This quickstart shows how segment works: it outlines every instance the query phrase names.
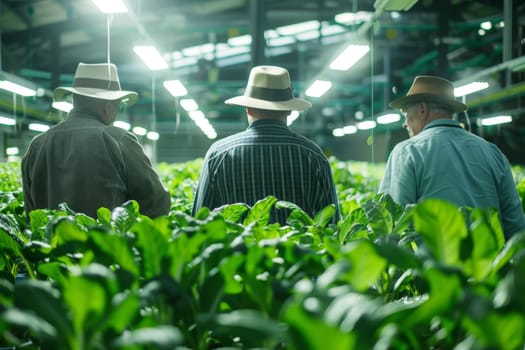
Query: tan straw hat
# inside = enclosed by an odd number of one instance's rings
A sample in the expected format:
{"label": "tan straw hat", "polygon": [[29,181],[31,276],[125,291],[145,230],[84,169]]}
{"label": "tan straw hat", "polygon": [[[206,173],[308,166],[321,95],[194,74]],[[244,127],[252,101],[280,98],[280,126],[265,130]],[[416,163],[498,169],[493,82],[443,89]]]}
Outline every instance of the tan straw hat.
{"label": "tan straw hat", "polygon": [[54,92],[54,100],[62,100],[67,94],[71,93],[100,99],[107,100],[121,100],[129,105],[134,104],[138,97],[138,93],[131,91],[127,91],[121,90],[117,69],[116,65],[107,63],[93,64],[89,64],[79,63],[75,74],[72,87],[57,87]]}
{"label": "tan straw hat", "polygon": [[231,98],[224,102],[227,104],[242,106],[270,110],[304,110],[311,107],[311,103],[301,98],[295,98],[291,85],[289,73],[286,69],[275,66],[256,66],[251,69],[247,86],[245,90],[244,95]]}
{"label": "tan straw hat", "polygon": [[433,102],[443,104],[448,106],[456,113],[464,111],[468,108],[466,105],[456,100],[454,96],[454,85],[449,81],[440,77],[430,76],[416,76],[406,96],[401,97],[390,102],[390,107],[399,109],[408,104],[420,102]]}

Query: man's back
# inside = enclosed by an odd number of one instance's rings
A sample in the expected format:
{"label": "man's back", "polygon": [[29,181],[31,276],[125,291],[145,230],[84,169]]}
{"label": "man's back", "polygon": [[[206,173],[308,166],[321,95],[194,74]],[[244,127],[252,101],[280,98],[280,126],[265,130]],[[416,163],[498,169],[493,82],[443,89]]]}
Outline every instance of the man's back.
{"label": "man's back", "polygon": [[[247,130],[219,141],[212,146],[207,154],[195,202],[194,213],[203,205],[213,209],[222,205],[241,202],[252,205],[258,200],[272,195],[281,200],[293,202],[312,215],[329,204],[337,204],[337,199],[330,168],[327,160],[318,146],[306,138],[290,131],[283,122],[271,120],[260,120],[251,124]],[[274,212],[275,221],[285,223],[287,212]]]}
{"label": "man's back", "polygon": [[35,138],[22,162],[22,172],[27,212],[40,208],[57,208],[59,203],[66,202],[73,211],[82,212],[95,217],[97,209],[103,206],[111,209],[130,199],[137,199],[141,205],[141,212],[150,216],[166,214],[169,209],[169,195],[162,187],[156,174],[150,169],[150,165],[141,148],[132,135],[121,129],[111,126],[106,126],[95,117],[87,115],[76,115],[73,111],[67,120]]}
{"label": "man's back", "polygon": [[430,123],[416,136],[397,145],[393,151],[379,191],[391,194],[394,200],[402,204],[415,203],[428,198],[438,198],[450,201],[459,206],[486,208],[492,207],[500,211],[505,231],[514,233],[525,226],[521,205],[507,160],[496,146],[462,129],[458,123],[452,120],[440,119]]}

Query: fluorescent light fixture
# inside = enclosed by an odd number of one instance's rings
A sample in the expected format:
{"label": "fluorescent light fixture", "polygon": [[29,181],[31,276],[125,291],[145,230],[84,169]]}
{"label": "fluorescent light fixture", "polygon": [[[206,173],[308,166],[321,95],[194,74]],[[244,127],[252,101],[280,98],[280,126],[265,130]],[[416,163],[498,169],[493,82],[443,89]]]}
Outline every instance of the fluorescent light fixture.
{"label": "fluorescent light fixture", "polygon": [[273,46],[273,47],[277,46],[281,46],[288,45],[295,43],[296,40],[293,37],[287,36],[283,37],[280,37],[268,39],[268,46]]}
{"label": "fluorescent light fixture", "polygon": [[480,24],[481,29],[488,30],[492,29],[492,22],[490,21],[485,21]]}
{"label": "fluorescent light fixture", "polygon": [[129,11],[122,0],[92,0],[102,13],[124,13]]}
{"label": "fluorescent light fixture", "polygon": [[163,70],[169,68],[167,63],[156,48],[151,45],[144,45],[142,46],[134,46],[133,50],[137,54],[150,70]]}
{"label": "fluorescent light fixture", "polygon": [[193,111],[198,109],[198,105],[194,99],[182,99],[180,100],[180,104],[187,112]]}
{"label": "fluorescent light fixture", "polygon": [[354,125],[347,125],[342,128],[345,135],[346,134],[353,134],[357,133],[358,128]]}
{"label": "fluorescent light fixture", "polygon": [[159,139],[160,137],[159,133],[154,131],[148,131],[146,137],[150,140],[155,141]]}
{"label": "fluorescent light fixture", "polygon": [[279,34],[284,36],[289,35],[296,35],[296,34],[317,29],[320,27],[320,22],[316,20],[310,20],[312,21],[307,21],[294,24],[280,27],[276,28],[276,30]]}
{"label": "fluorescent light fixture", "polygon": [[245,34],[247,35],[243,35],[230,38],[227,41],[228,44],[232,46],[243,46],[250,45],[252,41],[252,36],[249,34]]}
{"label": "fluorescent light fixture", "polygon": [[221,50],[216,53],[216,57],[218,58],[222,58],[237,55],[243,54],[249,52],[250,52],[250,47],[244,46],[239,46],[235,47],[231,47],[221,48]]}
{"label": "fluorescent light fixture", "polygon": [[512,122],[512,116],[508,115],[502,115],[500,116],[496,116],[492,117],[484,118],[481,119],[481,124],[484,126],[490,126],[499,124],[508,123]]}
{"label": "fluorescent light fixture", "polygon": [[346,32],[346,29],[343,27],[339,25],[330,25],[328,26],[323,26],[321,30],[321,34],[324,36],[328,36],[341,33]]}
{"label": "fluorescent light fixture", "polygon": [[215,49],[215,45],[211,43],[207,43],[205,44],[189,47],[182,49],[182,53],[186,56],[199,56],[203,54],[213,52]]}
{"label": "fluorescent light fixture", "polygon": [[122,121],[115,121],[114,123],[113,121],[113,126],[118,127],[125,130],[130,130],[131,126],[129,123]]}
{"label": "fluorescent light fixture", "polygon": [[333,129],[332,132],[333,136],[337,137],[341,137],[345,135],[343,128],[335,128],[337,129]]}
{"label": "fluorescent light fixture", "polygon": [[190,112],[189,113],[190,118],[195,122],[200,121],[198,120],[206,119],[203,112],[199,110],[195,110]]}
{"label": "fluorescent light fixture", "polygon": [[264,35],[265,39],[270,39],[279,37],[279,33],[276,30],[272,29],[267,29],[269,30],[265,30]]}
{"label": "fluorescent light fixture", "polygon": [[17,147],[7,147],[6,150],[6,155],[12,155],[10,156],[17,155],[19,154],[19,148]]}
{"label": "fluorescent light fixture", "polygon": [[394,123],[400,120],[401,118],[401,116],[397,113],[389,113],[377,117],[377,123],[382,124],[387,124]]}
{"label": "fluorescent light fixture", "polygon": [[137,127],[133,127],[132,132],[136,134],[136,135],[143,136],[147,134],[147,129],[144,128],[139,126],[135,126]]}
{"label": "fluorescent light fixture", "polygon": [[338,23],[344,24],[348,25],[362,22],[366,22],[372,18],[373,14],[372,12],[363,11],[359,11],[355,13],[351,12],[346,12],[335,15],[334,19]]}
{"label": "fluorescent light fixture", "polygon": [[320,32],[317,30],[312,30],[314,31],[310,31],[297,34],[296,37],[299,41],[306,41],[316,39],[320,37]]}
{"label": "fluorescent light fixture", "polygon": [[168,91],[172,96],[177,97],[186,95],[188,93],[186,89],[182,83],[178,80],[170,80],[168,81],[164,81],[163,85]]}
{"label": "fluorescent light fixture", "polygon": [[69,113],[73,108],[73,104],[69,102],[65,101],[55,101],[52,103],[52,107],[58,110],[65,111],[63,112]]}
{"label": "fluorescent light fixture", "polygon": [[299,117],[300,113],[298,111],[294,110],[293,110],[287,118],[287,125],[289,126]]}
{"label": "fluorescent light fixture", "polygon": [[12,81],[2,80],[4,81],[0,81],[0,88],[11,92],[19,95],[27,97],[36,96],[36,90],[28,88],[24,86],[11,82]]}
{"label": "fluorescent light fixture", "polygon": [[489,83],[487,82],[474,82],[461,86],[454,89],[454,94],[456,97],[460,97],[485,89],[489,87]]}
{"label": "fluorescent light fixture", "polygon": [[486,31],[482,29],[479,29],[478,31],[478,35],[480,36],[484,36],[486,33]]}
{"label": "fluorescent light fixture", "polygon": [[48,130],[50,128],[49,125],[38,123],[30,123],[28,127],[29,129],[30,130],[40,132],[44,132]]}
{"label": "fluorescent light fixture", "polygon": [[0,117],[0,124],[4,125],[8,125],[11,126],[16,124],[16,120],[12,118],[1,116]]}
{"label": "fluorescent light fixture", "polygon": [[335,70],[339,70],[346,71],[364,56],[368,53],[370,49],[369,45],[355,45],[351,44],[330,64],[330,69]]}
{"label": "fluorescent light fixture", "polygon": [[318,80],[316,80],[305,92],[306,95],[310,97],[320,97],[323,95],[331,88],[332,84],[330,81]]}
{"label": "fluorescent light fixture", "polygon": [[368,121],[364,121],[357,123],[357,128],[360,130],[365,130],[372,129],[376,127],[376,122],[371,120],[366,120]]}

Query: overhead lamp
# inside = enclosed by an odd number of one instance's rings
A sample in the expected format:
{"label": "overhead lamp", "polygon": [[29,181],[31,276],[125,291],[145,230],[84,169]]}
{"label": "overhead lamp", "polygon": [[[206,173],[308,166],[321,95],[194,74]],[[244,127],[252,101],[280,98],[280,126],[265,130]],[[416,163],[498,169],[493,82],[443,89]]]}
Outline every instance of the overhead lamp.
{"label": "overhead lamp", "polygon": [[163,85],[168,91],[172,96],[177,97],[186,95],[188,93],[186,89],[180,80],[171,80],[167,81],[164,81]]}
{"label": "overhead lamp", "polygon": [[180,104],[187,112],[193,111],[198,109],[198,105],[194,99],[182,99],[180,100]]}
{"label": "overhead lamp", "polygon": [[364,121],[357,123],[357,128],[360,130],[365,130],[372,129],[376,127],[376,122],[372,120],[366,120],[368,121]]}
{"label": "overhead lamp", "polygon": [[16,120],[13,118],[6,117],[2,116],[0,116],[0,124],[4,125],[13,126],[11,125],[16,125]]}
{"label": "overhead lamp", "polygon": [[6,155],[11,156],[18,155],[19,153],[19,148],[15,146],[16,147],[7,147],[5,153],[6,151]]}
{"label": "overhead lamp", "polygon": [[147,134],[147,129],[144,128],[139,126],[136,126],[135,128],[134,126],[132,130],[136,135],[143,136]]}
{"label": "overhead lamp", "polygon": [[74,107],[72,103],[65,101],[55,101],[52,103],[52,107],[58,110],[65,111],[63,112],[69,113],[73,108]]}
{"label": "overhead lamp", "polygon": [[26,87],[7,80],[2,80],[4,81],[0,81],[0,88],[19,95],[27,97],[36,96],[36,90],[32,89]]}
{"label": "overhead lamp", "polygon": [[300,33],[317,29],[320,27],[320,22],[316,20],[309,20],[311,21],[307,21],[294,24],[280,27],[277,27],[276,30],[279,34],[285,36],[290,35],[294,35]]}
{"label": "overhead lamp", "polygon": [[300,114],[297,110],[293,110],[287,117],[287,126],[289,126],[298,118]]}
{"label": "overhead lamp", "polygon": [[107,14],[114,13],[123,13],[128,12],[128,10],[126,6],[122,0],[92,0],[97,7],[98,7],[100,11]]}
{"label": "overhead lamp", "polygon": [[160,136],[158,132],[152,131],[148,131],[150,132],[147,132],[146,136],[149,140],[156,141],[160,138]]}
{"label": "overhead lamp", "polygon": [[374,8],[377,9],[381,8],[387,11],[406,11],[410,9],[418,0],[376,0],[374,4]]}
{"label": "overhead lamp", "polygon": [[167,69],[168,65],[157,49],[151,45],[146,45],[142,46],[134,46],[133,50],[137,54],[150,70],[160,70]]}
{"label": "overhead lamp", "polygon": [[276,47],[280,46],[289,45],[295,43],[296,40],[293,37],[289,36],[283,36],[285,37],[280,37],[268,39],[268,46]]}
{"label": "overhead lamp", "polygon": [[232,46],[246,46],[251,44],[252,40],[252,36],[250,34],[246,34],[244,35],[238,36],[230,38],[227,41],[228,44]]}
{"label": "overhead lamp", "polygon": [[492,22],[490,21],[485,21],[480,24],[480,28],[484,30],[488,30],[492,29]]}
{"label": "overhead lamp", "polygon": [[499,116],[496,116],[484,118],[481,119],[481,124],[484,126],[489,126],[512,122],[512,116],[508,115],[503,115]]}
{"label": "overhead lamp", "polygon": [[113,126],[118,127],[125,130],[130,130],[131,126],[129,123],[122,121],[115,121],[114,123],[113,121]]}
{"label": "overhead lamp", "polygon": [[387,124],[394,123],[400,120],[401,118],[401,116],[397,113],[389,113],[377,117],[377,123],[382,124]]}
{"label": "overhead lamp", "polygon": [[316,80],[305,92],[306,95],[310,97],[320,97],[323,95],[331,88],[332,84],[330,81],[318,80]]}
{"label": "overhead lamp", "polygon": [[454,93],[455,97],[459,97],[467,95],[487,88],[489,87],[489,83],[487,82],[473,82],[466,84],[456,88],[454,88]]}
{"label": "overhead lamp", "polygon": [[29,130],[40,132],[44,132],[50,129],[49,125],[38,123],[30,123],[28,126]]}
{"label": "overhead lamp", "polygon": [[334,18],[335,22],[347,25],[352,24],[363,22],[365,22],[371,19],[373,15],[373,13],[372,12],[364,11],[360,11],[356,12],[346,12],[337,14]]}
{"label": "overhead lamp", "polygon": [[341,137],[345,135],[343,128],[336,128],[332,130],[332,135],[336,137]]}
{"label": "overhead lamp", "polygon": [[344,134],[353,134],[357,133],[357,127],[354,125],[346,125],[348,126],[344,126],[343,129]]}
{"label": "overhead lamp", "polygon": [[330,65],[330,69],[335,70],[339,70],[346,71],[362,58],[365,54],[369,52],[370,48],[369,45],[356,45],[352,44],[347,46],[347,48],[340,54],[338,56]]}

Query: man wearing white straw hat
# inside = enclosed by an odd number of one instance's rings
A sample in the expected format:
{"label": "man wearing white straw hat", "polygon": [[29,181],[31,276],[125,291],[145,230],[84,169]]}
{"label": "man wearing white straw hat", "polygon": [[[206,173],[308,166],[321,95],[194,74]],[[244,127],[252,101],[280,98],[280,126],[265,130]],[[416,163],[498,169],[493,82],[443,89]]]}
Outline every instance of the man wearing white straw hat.
{"label": "man wearing white straw hat", "polygon": [[116,66],[112,64],[78,64],[72,87],[58,87],[55,91],[55,100],[63,100],[67,94],[73,94],[73,108],[69,113],[66,120],[53,127],[33,139],[22,161],[22,175],[26,214],[35,209],[57,209],[60,203],[66,203],[71,210],[95,217],[100,206],[112,209],[129,200],[136,200],[139,204],[141,213],[153,217],[168,214],[170,207],[170,195],[161,182],[151,163],[134,135],[120,128],[111,125],[116,119],[121,102],[130,105],[136,102],[138,96],[135,92],[121,90]]}
{"label": "man wearing white straw hat", "polygon": [[[288,71],[283,68],[275,66],[256,66],[251,70],[244,95],[228,99],[224,103],[245,107],[249,126],[246,130],[218,141],[213,144],[206,154],[193,206],[193,215],[203,207],[213,209],[223,205],[241,202],[251,205],[271,194],[278,199],[294,203],[312,216],[328,205],[333,205],[336,209],[333,222],[339,219],[339,207],[330,166],[324,154],[316,144],[308,139],[291,131],[287,126],[287,117],[292,110],[300,111],[312,107],[308,101],[294,97]],[[272,208],[270,221],[285,225],[289,210]]]}
{"label": "man wearing white straw hat", "polygon": [[482,208],[493,208],[498,210],[506,238],[519,231],[525,229],[525,217],[509,163],[503,154],[496,146],[465,130],[457,121],[452,119],[453,114],[465,111],[468,106],[455,100],[453,84],[448,80],[433,76],[417,76],[406,95],[391,102],[390,106],[401,110],[406,117],[403,126],[407,128],[410,138],[396,145],[388,159],[384,175],[378,192],[389,193],[395,201],[403,205],[418,202],[428,198],[438,198],[447,200],[459,206]]}

